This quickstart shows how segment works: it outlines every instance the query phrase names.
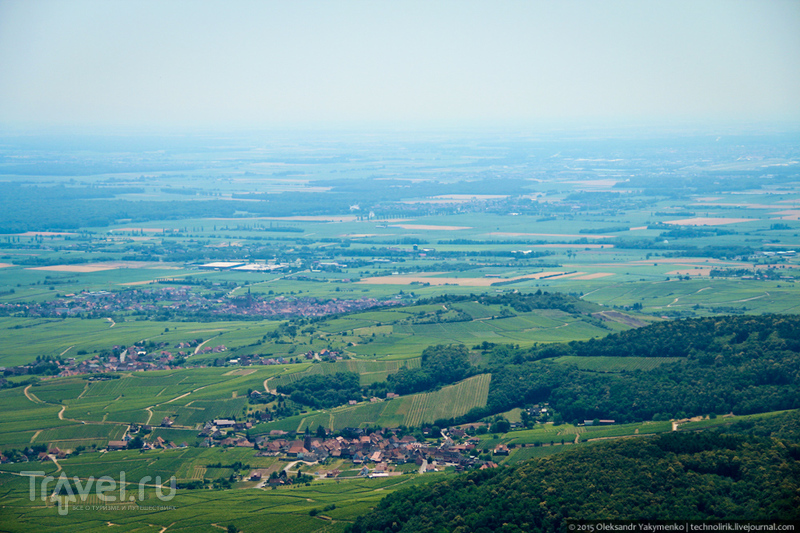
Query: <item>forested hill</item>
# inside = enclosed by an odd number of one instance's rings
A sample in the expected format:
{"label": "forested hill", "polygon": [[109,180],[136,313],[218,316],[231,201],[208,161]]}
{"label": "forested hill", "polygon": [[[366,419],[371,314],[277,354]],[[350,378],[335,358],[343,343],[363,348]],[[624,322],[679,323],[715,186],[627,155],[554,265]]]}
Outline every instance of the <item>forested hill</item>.
{"label": "forested hill", "polygon": [[359,518],[349,530],[353,533],[380,532],[431,532],[486,533],[565,532],[567,520],[622,519],[718,520],[723,519],[800,520],[800,414],[793,412],[767,420],[765,428],[739,427],[746,435],[712,431],[701,433],[672,433],[653,438],[631,438],[578,449],[512,467],[478,471],[449,480],[393,493],[382,500],[374,511]]}
{"label": "forested hill", "polygon": [[781,349],[800,353],[800,315],[764,315],[760,316],[726,316],[674,321],[658,322],[644,328],[625,331],[589,341],[550,345],[532,348],[526,355],[527,359],[572,355],[585,357],[606,356],[651,357],[687,357],[697,353],[718,353],[735,352],[757,344],[769,350]]}
{"label": "forested hill", "polygon": [[[564,421],[604,418],[625,422],[727,413],[746,414],[800,408],[800,315],[765,315],[750,317],[721,317],[665,322],[595,340],[521,350],[498,347],[494,353],[494,363],[490,365],[492,380],[486,413],[498,413],[530,403],[550,401]],[[670,356],[676,358],[651,370],[614,373],[585,372],[551,358],[565,355],[586,357],[597,356]]]}

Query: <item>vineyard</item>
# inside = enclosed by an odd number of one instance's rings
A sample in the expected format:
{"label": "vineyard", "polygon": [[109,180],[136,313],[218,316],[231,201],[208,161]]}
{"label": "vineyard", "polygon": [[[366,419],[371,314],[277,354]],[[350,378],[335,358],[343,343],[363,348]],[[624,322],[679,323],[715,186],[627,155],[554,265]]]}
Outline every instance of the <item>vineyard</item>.
{"label": "vineyard", "polygon": [[303,431],[307,428],[314,429],[321,425],[332,430],[340,430],[347,427],[362,427],[378,425],[382,427],[419,426],[424,423],[431,423],[438,419],[464,415],[475,407],[482,407],[486,405],[491,378],[491,374],[481,374],[433,392],[416,394],[390,400],[361,403],[355,406],[347,406],[303,416],[299,416],[262,425],[256,429],[260,433],[275,429]]}
{"label": "vineyard", "polygon": [[436,392],[417,394],[402,399],[403,403],[396,413],[404,415],[403,424],[410,427],[432,422],[437,419],[455,417],[465,414],[474,407],[482,407],[486,405],[491,377],[491,374],[483,374],[465,380],[452,386],[445,387]]}

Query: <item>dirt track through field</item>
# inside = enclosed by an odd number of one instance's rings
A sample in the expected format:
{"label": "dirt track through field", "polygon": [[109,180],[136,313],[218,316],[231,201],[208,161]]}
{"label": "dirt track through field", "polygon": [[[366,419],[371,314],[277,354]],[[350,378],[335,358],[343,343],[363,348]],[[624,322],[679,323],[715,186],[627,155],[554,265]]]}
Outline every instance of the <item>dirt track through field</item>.
{"label": "dirt track through field", "polygon": [[195,350],[193,354],[195,355],[199,354],[200,351],[203,346],[209,342],[216,337],[213,337],[209,339],[198,345]]}
{"label": "dirt track through field", "polygon": [[23,392],[27,399],[34,403],[43,404],[44,402],[37,397],[32,393],[30,391],[32,385],[27,385],[29,386],[26,386]]}

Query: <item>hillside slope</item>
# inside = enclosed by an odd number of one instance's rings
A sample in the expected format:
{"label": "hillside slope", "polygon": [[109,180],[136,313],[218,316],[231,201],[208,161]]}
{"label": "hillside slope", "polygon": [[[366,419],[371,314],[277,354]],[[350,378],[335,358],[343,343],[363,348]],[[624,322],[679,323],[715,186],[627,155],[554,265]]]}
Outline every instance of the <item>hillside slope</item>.
{"label": "hillside slope", "polygon": [[515,467],[476,471],[453,479],[394,493],[382,500],[375,510],[359,518],[349,530],[353,533],[381,531],[406,532],[551,532],[562,531],[567,521],[599,519],[700,520],[738,519],[761,520],[800,520],[800,432],[800,413],[795,411],[769,420],[774,429],[741,427],[747,434],[734,434],[717,431],[698,433],[672,433],[649,439],[632,438],[584,448],[524,463]]}

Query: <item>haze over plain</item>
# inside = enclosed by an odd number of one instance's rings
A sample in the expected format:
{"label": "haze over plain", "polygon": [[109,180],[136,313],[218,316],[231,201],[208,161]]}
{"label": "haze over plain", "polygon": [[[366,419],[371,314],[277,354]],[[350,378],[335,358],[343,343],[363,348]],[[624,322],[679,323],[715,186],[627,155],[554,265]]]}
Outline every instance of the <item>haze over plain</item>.
{"label": "haze over plain", "polygon": [[501,123],[520,125],[723,121],[796,122],[800,114],[800,3],[789,1],[753,2],[732,1],[684,2],[398,2],[394,3],[340,2],[100,2],[83,0],[70,2],[0,2],[0,123],[6,128],[58,128],[133,127],[142,129],[243,127],[262,128],[375,125],[451,125]]}

